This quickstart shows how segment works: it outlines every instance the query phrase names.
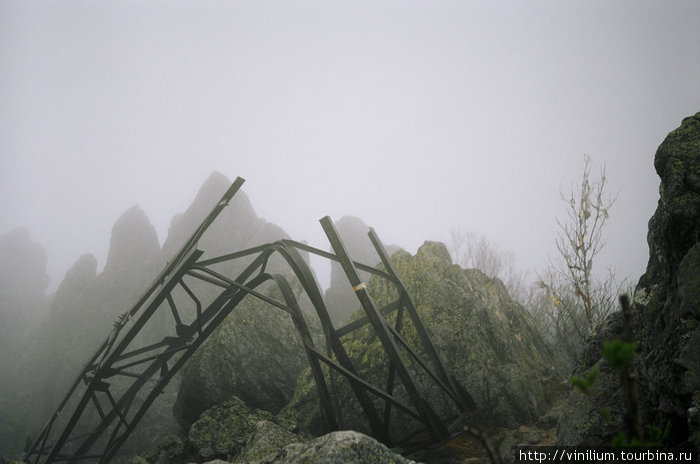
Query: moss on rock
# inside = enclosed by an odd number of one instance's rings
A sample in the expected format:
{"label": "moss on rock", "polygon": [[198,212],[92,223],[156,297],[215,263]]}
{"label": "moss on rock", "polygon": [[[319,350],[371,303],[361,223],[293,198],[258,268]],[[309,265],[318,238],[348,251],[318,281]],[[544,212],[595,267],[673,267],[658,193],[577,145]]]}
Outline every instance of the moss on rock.
{"label": "moss on rock", "polygon": [[200,456],[204,458],[225,457],[238,455],[247,442],[250,435],[254,434],[256,422],[262,419],[272,419],[272,415],[268,412],[262,411],[253,411],[239,398],[235,397],[208,410],[190,427],[188,435],[189,444],[196,452]]}
{"label": "moss on rock", "polygon": [[[427,242],[412,256],[404,251],[395,252],[391,259],[446,367],[469,392],[482,412],[480,421],[500,425],[512,425],[531,422],[548,409],[547,383],[555,375],[552,356],[526,310],[511,299],[501,281],[489,278],[480,271],[453,265],[445,246],[441,243]],[[388,357],[370,326],[364,326],[343,338],[344,344],[362,378],[379,387],[385,388],[388,370]],[[312,376],[307,370],[299,379],[294,398],[282,413],[299,421],[299,425],[319,434],[322,423]],[[332,395],[340,412],[342,427],[368,432],[367,423],[347,382],[336,375]],[[429,401],[441,417],[446,418],[455,415],[455,405],[432,380],[428,378],[410,356],[404,355],[406,362]],[[368,290],[379,308],[397,299],[396,289],[384,279],[373,278],[368,282]],[[399,420],[393,419],[392,432],[400,436],[417,426],[417,422],[403,415]],[[402,336],[415,347],[419,336],[408,316],[404,315]],[[395,392],[398,398],[408,402],[407,395],[397,378]],[[397,315],[396,311],[385,318],[394,326]],[[358,311],[352,318],[362,317],[362,311]]]}
{"label": "moss on rock", "polygon": [[271,455],[275,455],[283,449],[291,444],[300,442],[300,437],[281,426],[273,422],[266,420],[260,420],[254,426],[254,430],[253,435],[249,438],[245,448],[241,454],[235,459],[234,463],[238,464],[242,464],[259,461]]}
{"label": "moss on rock", "polygon": [[292,397],[298,375],[308,365],[299,336],[288,314],[281,310],[257,299],[247,298],[236,308],[188,363],[184,371],[174,413],[184,428],[196,420],[203,411],[235,395],[252,407],[277,413]]}
{"label": "moss on rock", "polygon": [[273,462],[277,464],[309,464],[316,463],[335,464],[356,463],[379,464],[411,464],[416,462],[396,454],[385,446],[373,439],[363,434],[353,431],[336,431],[328,434],[311,441],[300,447],[296,446],[285,450],[282,456],[269,462]]}

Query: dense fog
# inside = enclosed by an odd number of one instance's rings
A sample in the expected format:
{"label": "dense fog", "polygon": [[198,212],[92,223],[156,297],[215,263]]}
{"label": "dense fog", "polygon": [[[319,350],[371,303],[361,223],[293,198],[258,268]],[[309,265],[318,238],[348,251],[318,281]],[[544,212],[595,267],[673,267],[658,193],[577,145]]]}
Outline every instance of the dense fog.
{"label": "dense fog", "polygon": [[[437,300],[440,311],[421,313],[447,364],[479,406],[499,412],[493,427],[516,427],[548,415],[551,391],[581,350],[588,332],[580,311],[565,330],[551,321],[554,307],[569,302],[549,273],[562,254],[555,241],[570,207],[567,195],[579,186],[587,166],[594,182],[605,172],[605,227],[591,274],[605,289],[605,309],[587,322],[592,334],[617,304],[616,292],[633,288],[649,263],[648,225],[661,193],[653,156],[666,135],[700,107],[700,4],[694,1],[540,2],[267,2],[51,2],[7,0],[0,3],[0,356],[0,454],[17,457],[28,433],[35,437],[91,353],[178,249],[237,176],[247,179],[243,188],[201,244],[210,257],[285,238],[329,250],[319,219],[329,214],[345,235],[353,255],[373,266],[379,259],[362,233],[372,226],[397,261],[422,312]],[[302,346],[290,321],[246,302],[155,402],[141,431],[127,443],[125,455],[140,454],[165,434],[197,429],[197,417],[235,395],[242,404],[276,414],[275,423],[299,422],[313,431],[320,413],[306,409],[301,391],[312,391]],[[338,327],[356,318],[357,301],[339,267],[305,252]],[[138,336],[139,347],[154,343],[183,327],[165,314]],[[372,340],[359,334],[349,350],[373,376],[379,362]],[[394,295],[375,281],[368,286],[383,305]],[[239,359],[267,367],[241,376]],[[203,291],[204,308],[217,294],[200,282],[192,291]],[[324,331],[313,321],[309,335],[318,343]],[[243,268],[228,263],[220,268],[232,278]],[[345,411],[345,420],[363,432],[359,419]],[[314,312],[307,295],[300,297],[303,311]],[[488,339],[492,345],[469,344],[465,339]],[[189,288],[175,297],[177,305],[187,300]],[[450,408],[436,398],[438,414]],[[289,271],[278,261],[270,269]]]}

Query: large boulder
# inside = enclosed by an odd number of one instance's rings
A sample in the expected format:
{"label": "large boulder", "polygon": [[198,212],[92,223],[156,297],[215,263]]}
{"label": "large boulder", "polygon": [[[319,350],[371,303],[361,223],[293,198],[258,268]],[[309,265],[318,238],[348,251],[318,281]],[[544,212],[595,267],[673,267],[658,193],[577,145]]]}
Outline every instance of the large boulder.
{"label": "large boulder", "polygon": [[[445,246],[440,243],[426,242],[413,257],[405,251],[397,251],[391,259],[446,367],[466,389],[476,403],[481,424],[510,425],[532,422],[549,407],[548,385],[555,375],[553,358],[526,310],[510,298],[502,282],[475,269],[463,269],[453,264]],[[387,360],[383,348],[372,330],[366,326],[343,338],[346,348],[362,377],[384,389],[387,376]],[[307,370],[300,378],[294,398],[282,414],[316,433],[324,431],[317,406],[316,391]],[[341,407],[342,426],[368,433],[367,425],[345,382],[336,382],[337,388],[331,395]],[[409,362],[434,409],[444,418],[454,415],[454,406],[441,392],[413,363]],[[367,287],[379,308],[398,298],[392,286],[384,279],[372,278]],[[400,434],[416,426],[412,419],[394,421],[396,433]],[[409,341],[417,338],[415,327],[410,322],[404,322],[403,336]],[[390,324],[395,324],[395,313],[387,317]],[[396,394],[405,399],[405,392],[398,388]]]}
{"label": "large boulder", "polygon": [[[638,342],[635,365],[639,378],[639,401],[645,425],[662,428],[668,423],[671,427],[670,444],[679,445],[689,442],[696,447],[700,447],[700,330],[700,198],[700,113],[683,120],[681,126],[669,134],[657,150],[654,164],[661,181],[658,208],[649,222],[648,242],[650,253],[647,269],[636,287],[634,298],[635,331]],[[570,394],[559,421],[557,441],[564,445],[593,445],[607,443],[624,428],[622,418],[622,395],[620,381],[609,370],[600,356],[604,342],[620,337],[619,314],[612,317],[599,335],[588,340],[584,354],[579,360],[576,372],[585,375],[595,366],[600,366],[603,377],[585,401],[591,414],[583,415],[577,411],[582,401],[580,392],[574,391]],[[608,406],[618,413],[607,419],[600,411]]]}
{"label": "large boulder", "polygon": [[184,370],[175,408],[175,414],[182,425],[186,427],[197,419],[204,411],[234,395],[240,398],[252,407],[276,413],[292,398],[297,377],[308,364],[299,336],[288,314],[280,309],[249,296],[230,314],[212,336],[190,360]]}
{"label": "large boulder", "polygon": [[344,463],[412,464],[416,462],[396,453],[367,435],[354,431],[338,431],[310,440],[289,430],[289,425],[279,421],[267,412],[250,408],[238,398],[234,397],[204,412],[184,436],[167,436],[150,451],[131,460],[132,464],[170,464],[192,462],[206,462],[210,464],[269,464]]}
{"label": "large boulder", "polygon": [[336,431],[310,441],[301,446],[293,445],[286,448],[275,456],[269,456],[265,459],[261,460],[261,464],[309,464],[316,463],[335,464],[356,463],[391,464],[415,464],[415,462],[393,452],[388,448],[367,435],[354,431]]}
{"label": "large boulder", "polygon": [[210,459],[217,457],[228,458],[238,455],[245,446],[249,438],[253,435],[256,428],[256,423],[262,420],[273,420],[273,415],[260,411],[255,413],[240,399],[234,397],[206,411],[190,428],[188,434],[188,440],[190,445],[201,458]]}
{"label": "large boulder", "polygon": [[150,451],[131,461],[134,462],[156,464],[212,461],[231,462],[243,464],[258,461],[268,455],[276,455],[288,445],[304,441],[301,437],[292,432],[285,426],[277,423],[273,415],[268,412],[248,407],[242,400],[234,396],[207,410],[192,424],[184,435],[172,435],[164,438]]}

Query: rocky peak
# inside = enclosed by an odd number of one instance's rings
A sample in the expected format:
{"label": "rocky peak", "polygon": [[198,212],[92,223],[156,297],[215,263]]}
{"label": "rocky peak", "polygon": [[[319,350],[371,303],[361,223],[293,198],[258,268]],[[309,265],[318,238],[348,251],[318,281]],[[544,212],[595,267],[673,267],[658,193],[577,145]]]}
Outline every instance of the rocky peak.
{"label": "rocky peak", "polygon": [[57,290],[54,299],[54,304],[57,308],[63,306],[64,301],[75,299],[77,294],[86,290],[94,283],[97,273],[97,261],[93,254],[87,253],[81,256],[67,272],[63,280]]}
{"label": "rocky peak", "polygon": [[49,277],[46,270],[47,264],[47,256],[43,246],[31,240],[29,228],[19,228],[0,237],[0,294],[3,299],[9,298],[20,300],[33,300],[44,297],[49,284]]}
{"label": "rocky peak", "polygon": [[[258,216],[245,192],[239,191],[234,195],[229,204],[221,213],[214,224],[206,232],[200,242],[200,248],[208,253],[229,252],[288,237],[282,229]],[[231,182],[226,176],[215,170],[203,184],[192,203],[185,212],[174,217],[170,225],[168,237],[162,251],[168,256],[172,255],[192,234],[230,186]]]}
{"label": "rocky peak", "polygon": [[435,267],[438,268],[452,265],[452,260],[445,244],[438,242],[425,241],[423,245],[417,250],[416,258],[430,264]]}
{"label": "rocky peak", "polygon": [[159,252],[160,247],[156,230],[151,224],[144,211],[137,206],[134,206],[121,215],[113,226],[109,251],[104,270],[105,274],[125,271],[129,268],[141,269],[151,264]]}
{"label": "rocky peak", "polygon": [[[164,248],[171,246],[173,241],[180,238],[184,241],[190,236],[185,236],[187,230],[192,229],[200,224],[206,215],[220,199],[223,194],[230,185],[229,179],[224,175],[217,171],[213,171],[201,186],[189,207],[182,213],[178,214],[172,218],[168,233],[168,238],[164,244]],[[241,191],[235,195],[240,195]]]}
{"label": "rocky peak", "polygon": [[650,255],[647,271],[640,281],[640,286],[648,289],[653,284],[669,284],[681,261],[687,252],[700,238],[700,112],[684,119],[680,127],[669,133],[656,152],[654,166],[661,180],[660,189],[660,196],[657,208],[649,223],[648,240]]}

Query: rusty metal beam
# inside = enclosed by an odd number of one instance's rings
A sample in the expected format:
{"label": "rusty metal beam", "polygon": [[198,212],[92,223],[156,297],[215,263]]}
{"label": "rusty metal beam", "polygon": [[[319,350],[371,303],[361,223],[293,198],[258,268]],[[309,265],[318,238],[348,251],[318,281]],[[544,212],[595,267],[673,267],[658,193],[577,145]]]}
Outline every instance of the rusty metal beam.
{"label": "rusty metal beam", "polygon": [[421,418],[429,433],[436,439],[444,439],[448,437],[449,433],[444,423],[435,419],[436,415],[421,392],[413,375],[408,368],[398,347],[387,326],[387,322],[378,310],[372,298],[367,289],[366,283],[361,280],[357,270],[349,256],[345,247],[330,217],[326,216],[320,220],[325,233],[355,293],[372,325],[388,356],[392,365],[402,382],[413,404],[420,412]]}

